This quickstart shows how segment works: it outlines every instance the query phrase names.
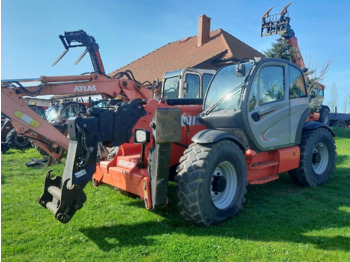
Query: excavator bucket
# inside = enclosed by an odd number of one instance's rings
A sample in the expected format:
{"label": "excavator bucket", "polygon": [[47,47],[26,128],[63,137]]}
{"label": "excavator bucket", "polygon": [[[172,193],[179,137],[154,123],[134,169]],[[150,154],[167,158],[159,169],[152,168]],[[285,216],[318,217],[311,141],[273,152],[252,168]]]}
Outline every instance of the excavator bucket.
{"label": "excavator bucket", "polygon": [[288,6],[293,2],[290,2],[289,4],[285,6],[279,14],[270,15],[270,11],[274,8],[273,7],[268,10],[262,17],[261,36],[261,37],[266,36],[278,34],[283,35],[281,34],[287,33],[290,28],[290,24],[289,26],[290,20],[289,15],[287,10]]}

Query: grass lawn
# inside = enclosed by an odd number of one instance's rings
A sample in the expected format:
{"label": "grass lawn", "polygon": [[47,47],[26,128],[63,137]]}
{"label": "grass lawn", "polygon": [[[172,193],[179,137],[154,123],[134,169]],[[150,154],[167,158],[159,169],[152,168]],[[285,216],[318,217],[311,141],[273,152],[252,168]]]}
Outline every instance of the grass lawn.
{"label": "grass lawn", "polygon": [[235,217],[219,225],[208,228],[199,227],[183,220],[178,213],[174,202],[175,184],[170,184],[169,206],[153,212],[146,210],[141,199],[128,197],[107,186],[93,187],[90,183],[85,190],[88,199],[82,210],[77,212],[70,223],[62,224],[56,220],[50,212],[39,205],[36,201],[42,192],[46,170],[53,169],[53,173],[61,175],[64,168],[63,164],[40,169],[24,167],[26,162],[39,155],[33,148],[24,152],[12,150],[1,157],[1,261],[193,261],[350,261],[350,129],[334,129],[336,134],[337,158],[337,166],[333,178],[328,184],[315,188],[306,188],[295,185],[287,174],[282,174],[279,180],[263,185],[248,186],[247,200],[242,211]]}

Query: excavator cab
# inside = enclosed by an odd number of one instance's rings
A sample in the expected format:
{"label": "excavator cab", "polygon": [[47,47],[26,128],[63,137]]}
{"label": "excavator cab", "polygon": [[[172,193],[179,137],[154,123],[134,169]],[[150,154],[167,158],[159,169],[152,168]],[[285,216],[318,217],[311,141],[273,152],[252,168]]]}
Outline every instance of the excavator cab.
{"label": "excavator cab", "polygon": [[285,6],[279,14],[270,15],[270,11],[274,8],[273,7],[268,10],[262,17],[261,36],[265,36],[279,34],[281,35],[288,32],[290,29],[290,18],[287,10],[288,6],[293,2],[290,2],[289,4]]}

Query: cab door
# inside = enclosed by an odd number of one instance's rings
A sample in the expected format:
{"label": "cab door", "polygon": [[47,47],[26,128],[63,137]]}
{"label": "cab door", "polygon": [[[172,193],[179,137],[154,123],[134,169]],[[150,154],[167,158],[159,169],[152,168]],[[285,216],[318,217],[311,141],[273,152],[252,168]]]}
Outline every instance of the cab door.
{"label": "cab door", "polygon": [[307,90],[306,86],[307,86],[304,78],[303,73],[300,69],[294,66],[289,65],[289,95],[290,117],[290,139],[291,144],[298,144],[303,127],[305,122],[308,117],[310,112],[309,103],[309,99],[307,95]]}
{"label": "cab door", "polygon": [[248,87],[247,92],[248,96],[246,105],[248,133],[252,146],[259,150],[264,151],[276,148],[279,148],[290,144],[290,117],[289,98],[287,84],[287,64],[276,62],[267,62],[258,67],[251,83]]}

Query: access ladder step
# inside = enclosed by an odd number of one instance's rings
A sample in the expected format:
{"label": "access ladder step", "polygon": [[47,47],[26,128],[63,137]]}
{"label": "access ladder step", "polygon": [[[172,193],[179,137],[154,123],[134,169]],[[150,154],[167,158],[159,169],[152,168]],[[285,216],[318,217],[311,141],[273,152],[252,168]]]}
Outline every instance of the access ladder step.
{"label": "access ladder step", "polygon": [[251,166],[249,166],[249,169],[254,170],[263,169],[271,167],[278,166],[279,162],[277,161],[266,161],[268,162],[263,162],[257,163]]}
{"label": "access ladder step", "polygon": [[254,180],[251,180],[247,182],[250,184],[262,184],[275,180],[279,178],[279,176],[275,174],[272,175],[264,177]]}

